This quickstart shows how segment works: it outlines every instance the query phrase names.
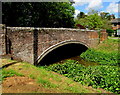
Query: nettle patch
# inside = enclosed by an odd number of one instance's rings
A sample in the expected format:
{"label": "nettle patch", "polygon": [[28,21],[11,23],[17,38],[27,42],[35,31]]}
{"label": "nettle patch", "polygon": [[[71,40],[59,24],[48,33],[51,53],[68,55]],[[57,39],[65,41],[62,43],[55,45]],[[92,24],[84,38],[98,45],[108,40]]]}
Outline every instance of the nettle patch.
{"label": "nettle patch", "polygon": [[54,64],[49,66],[45,66],[45,67],[47,70],[51,70],[63,75],[69,78],[71,78],[75,81],[80,83],[84,85],[91,86],[95,88],[102,88],[109,91],[116,93],[119,93],[120,89],[119,87],[120,81],[120,75],[119,73],[120,69],[116,66],[104,65],[92,66],[86,67],[78,63],[77,61],[73,60],[68,60],[63,64]]}
{"label": "nettle patch", "polygon": [[96,62],[102,65],[115,65],[113,66],[119,65],[120,57],[119,56],[120,54],[117,52],[108,53],[97,51],[93,49],[88,49],[88,50],[80,55],[80,57],[81,57],[86,60],[89,61]]}

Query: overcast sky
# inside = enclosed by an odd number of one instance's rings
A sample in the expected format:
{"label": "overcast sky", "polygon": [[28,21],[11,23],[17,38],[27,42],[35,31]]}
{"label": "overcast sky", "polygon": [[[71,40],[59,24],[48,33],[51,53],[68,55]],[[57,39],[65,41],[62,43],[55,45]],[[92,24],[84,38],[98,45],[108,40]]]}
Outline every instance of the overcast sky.
{"label": "overcast sky", "polygon": [[86,15],[88,13],[90,9],[92,9],[96,10],[100,12],[109,12],[111,14],[115,14],[116,18],[118,18],[118,11],[120,14],[120,1],[119,3],[120,0],[74,0],[75,2],[76,3],[72,5],[75,7],[75,18],[80,11],[85,13]]}

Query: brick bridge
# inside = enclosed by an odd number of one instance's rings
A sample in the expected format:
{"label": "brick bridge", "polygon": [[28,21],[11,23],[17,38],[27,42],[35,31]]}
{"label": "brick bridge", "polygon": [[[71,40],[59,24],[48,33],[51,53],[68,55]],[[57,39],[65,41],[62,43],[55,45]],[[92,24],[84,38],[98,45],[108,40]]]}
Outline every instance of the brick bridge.
{"label": "brick bridge", "polygon": [[71,57],[77,55],[79,55],[87,49],[90,48],[97,46],[99,43],[107,38],[107,34],[105,31],[101,31],[101,33],[97,33],[99,32],[95,30],[82,30],[78,29],[62,28],[43,28],[25,27],[5,27],[5,25],[0,25],[0,54],[3,58],[6,55],[8,55],[13,59],[19,60],[31,63],[32,64],[38,64],[38,63],[42,64],[46,62],[52,62],[49,60],[53,60],[52,61],[56,59],[56,61],[60,59],[61,58],[66,58]]}

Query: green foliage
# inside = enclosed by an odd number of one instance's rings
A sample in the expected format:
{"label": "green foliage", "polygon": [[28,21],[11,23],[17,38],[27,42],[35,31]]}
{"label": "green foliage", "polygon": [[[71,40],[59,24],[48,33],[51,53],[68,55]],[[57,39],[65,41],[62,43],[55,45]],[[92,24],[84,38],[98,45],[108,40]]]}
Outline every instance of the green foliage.
{"label": "green foliage", "polygon": [[81,18],[79,19],[75,19],[75,24],[79,24],[85,27],[87,26],[87,22],[88,22],[86,18]]}
{"label": "green foliage", "polygon": [[118,93],[120,89],[119,90],[120,78],[119,80],[120,75],[118,71],[119,70],[118,67],[112,66],[104,66],[100,65],[102,66],[91,66],[83,70],[83,71],[79,77],[74,77],[73,79],[76,81],[81,83],[85,85],[87,84],[88,86],[92,86],[96,88],[101,88],[105,89],[109,91],[111,91],[115,93]]}
{"label": "green foliage", "polygon": [[35,76],[32,74],[30,74],[29,77],[33,79],[35,79]]}
{"label": "green foliage", "polygon": [[89,29],[99,29],[97,28],[101,29],[102,28],[104,24],[100,16],[97,15],[99,14],[94,14],[87,16],[84,18],[74,20],[76,21],[76,24],[80,24],[86,27],[87,25]]}
{"label": "green foliage", "polygon": [[41,27],[73,27],[74,25],[74,10],[75,10],[71,3],[67,2],[17,2],[19,3],[13,2],[3,2],[2,5],[2,9],[3,23],[6,24],[8,25],[6,26],[24,26]]}
{"label": "green foliage", "polygon": [[100,15],[102,18],[103,19],[109,19],[107,20],[115,19],[115,15],[113,14],[112,14],[105,12],[101,12]]}
{"label": "green foliage", "polygon": [[[78,62],[74,60],[68,60],[63,64],[55,64],[48,67],[46,66],[48,69],[49,70],[51,70],[57,72],[61,74],[63,74],[68,77],[69,77],[73,76],[74,74],[75,71],[76,73],[76,69],[79,69],[80,71],[80,68],[84,68],[84,66],[80,64],[78,64]],[[71,73],[70,75],[69,73],[70,73]],[[73,74],[72,76],[72,74],[73,73]]]}
{"label": "green foliage", "polygon": [[77,16],[78,19],[86,17],[85,13],[84,12],[80,12]]}
{"label": "green foliage", "polygon": [[[42,91],[38,90],[33,92],[33,91],[30,90],[26,93],[32,93],[30,92],[37,93],[47,93],[44,91],[49,90],[46,92],[50,93],[54,92],[52,93],[95,93],[99,91],[92,88],[89,88],[91,89],[85,87],[78,83],[73,81],[73,80],[60,75],[60,74],[55,73],[51,71],[47,71],[44,67],[37,67],[31,64],[24,62],[19,62],[15,61],[20,64],[18,65],[16,65],[12,66],[14,65],[9,66],[9,68],[5,68],[3,69],[8,71],[10,68],[14,70],[17,72],[24,74],[24,78],[25,77],[33,78],[34,80],[35,86],[36,85],[38,85],[42,88],[40,89],[43,89],[43,91],[41,90]],[[5,61],[3,61],[4,64],[7,63],[14,61],[14,60],[9,61],[8,59],[0,59]],[[39,82],[37,84],[35,82]],[[2,73],[1,71],[0,73]],[[22,93],[21,91],[20,93]]]}
{"label": "green foliage", "polygon": [[17,76],[23,76],[23,74],[19,73],[18,73],[12,69],[7,69],[9,70],[5,69],[2,69],[2,80],[7,77],[11,77],[16,75]]}
{"label": "green foliage", "polygon": [[80,24],[84,26],[84,27],[88,27],[90,29],[98,29],[96,30],[103,29],[111,29],[112,27],[111,28],[111,24],[109,20],[110,19],[104,19],[103,15],[98,15],[98,11],[92,10],[89,12],[88,11],[88,15],[84,15],[84,13],[80,14],[79,13],[76,19],[75,18],[75,23],[78,24]]}
{"label": "green foliage", "polygon": [[38,79],[37,77],[37,82],[40,83],[45,87],[56,88],[58,86],[52,83],[47,80],[43,79],[39,77]]}
{"label": "green foliage", "polygon": [[119,47],[118,49],[119,45],[120,39],[108,39],[104,41],[95,48],[95,50],[105,53],[114,53],[118,54],[119,52],[118,53],[119,49]]}
{"label": "green foliage", "polygon": [[100,16],[97,15],[99,14],[95,14],[91,15],[87,17],[88,23],[88,27],[89,25],[90,29],[94,28],[92,29],[98,28],[102,28],[103,24],[102,20]]}
{"label": "green foliage", "polygon": [[111,29],[107,29],[106,31],[108,34],[108,36],[112,36],[112,35],[114,32],[115,31]]}
{"label": "green foliage", "polygon": [[106,53],[94,50],[95,49],[88,49],[88,50],[80,55],[82,58],[88,61],[97,62],[104,65],[119,65],[118,62],[120,60],[118,54],[119,53]]}
{"label": "green foliage", "polygon": [[102,19],[103,23],[102,29],[112,29],[112,25],[108,19]]}
{"label": "green foliage", "polygon": [[119,90],[120,78],[119,80],[120,75],[119,73],[120,69],[118,67],[114,66],[108,66],[104,65],[98,66],[100,65],[96,66],[92,66],[86,67],[80,64],[78,64],[78,62],[73,60],[69,60],[63,64],[54,64],[50,66],[46,66],[47,70],[51,70],[59,73],[62,74],[67,77],[71,78],[75,81],[81,83],[81,84],[91,86],[97,88],[102,88],[115,93],[119,93],[120,88]]}
{"label": "green foliage", "polygon": [[101,64],[112,65],[119,65],[120,59],[120,53],[118,52],[119,50],[119,44],[120,40],[118,39],[110,39],[106,40],[93,49],[89,49],[85,52],[80,55],[81,57],[88,61],[92,61],[97,62]]}

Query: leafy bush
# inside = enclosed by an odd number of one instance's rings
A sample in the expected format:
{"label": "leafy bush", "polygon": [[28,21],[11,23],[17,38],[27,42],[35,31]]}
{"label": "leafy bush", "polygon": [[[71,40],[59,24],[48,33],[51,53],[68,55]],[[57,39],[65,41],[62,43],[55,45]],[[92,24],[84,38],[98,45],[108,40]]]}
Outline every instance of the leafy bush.
{"label": "leafy bush", "polygon": [[111,53],[105,53],[98,51],[97,51],[93,49],[88,49],[88,50],[80,55],[80,57],[81,57],[86,60],[89,61],[97,62],[104,65],[120,65],[118,63],[120,62],[118,62],[120,59],[118,55],[118,53],[113,53],[115,52]]}
{"label": "leafy bush", "polygon": [[73,77],[74,80],[81,83],[85,85],[91,86],[95,88],[102,88],[109,91],[116,93],[119,93],[120,89],[119,87],[120,81],[120,75],[118,71],[120,70],[120,69],[116,68],[118,67],[113,66],[109,66],[103,65],[105,66],[100,65],[102,66],[92,66],[85,69],[83,71],[79,77]]}
{"label": "leafy bush", "polygon": [[120,78],[119,80],[120,75],[118,71],[119,71],[118,67],[114,66],[108,66],[104,65],[92,66],[86,67],[80,64],[78,64],[78,62],[74,60],[69,60],[63,64],[55,64],[48,66],[44,67],[48,70],[51,70],[59,73],[62,74],[67,77],[71,78],[75,81],[81,83],[81,84],[91,86],[95,88],[102,88],[115,93],[119,93],[119,87],[118,87],[120,83]]}
{"label": "leafy bush", "polygon": [[114,32],[114,30],[112,29],[107,29],[106,31],[108,34],[108,36],[112,36],[112,35]]}
{"label": "leafy bush", "polygon": [[68,60],[63,64],[55,64],[48,66],[46,66],[47,70],[51,70],[59,73],[59,74],[63,74],[67,77],[73,77],[75,73],[79,72],[77,71],[81,72],[81,70],[82,70],[86,67],[82,66],[84,65],[78,64],[78,62],[74,60]]}

